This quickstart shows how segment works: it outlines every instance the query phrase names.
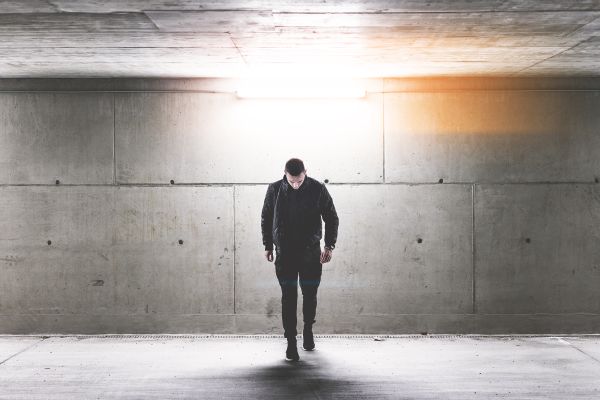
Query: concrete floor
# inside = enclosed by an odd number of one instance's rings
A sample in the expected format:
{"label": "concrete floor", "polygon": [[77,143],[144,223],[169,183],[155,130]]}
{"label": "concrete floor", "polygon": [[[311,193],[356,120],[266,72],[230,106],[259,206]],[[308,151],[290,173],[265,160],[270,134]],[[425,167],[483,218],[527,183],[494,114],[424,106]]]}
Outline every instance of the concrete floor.
{"label": "concrete floor", "polygon": [[280,336],[172,335],[110,335],[106,336],[0,336],[0,399],[314,399],[562,399],[600,399],[600,336],[467,336],[441,335],[419,336],[381,336],[379,341],[372,336],[316,335],[317,349],[312,352],[300,351],[300,362],[284,361],[285,339]]}

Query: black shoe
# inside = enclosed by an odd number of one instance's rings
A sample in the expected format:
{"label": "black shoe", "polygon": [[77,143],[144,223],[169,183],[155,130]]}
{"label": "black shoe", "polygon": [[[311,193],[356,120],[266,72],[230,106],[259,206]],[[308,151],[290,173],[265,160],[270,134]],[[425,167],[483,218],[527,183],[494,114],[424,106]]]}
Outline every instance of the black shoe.
{"label": "black shoe", "polygon": [[299,359],[299,355],[297,349],[296,340],[288,340],[288,345],[286,351],[286,360],[294,361],[298,361]]}
{"label": "black shoe", "polygon": [[303,346],[304,350],[308,351],[312,351],[315,347],[314,338],[312,330],[312,326],[305,326],[303,332]]}

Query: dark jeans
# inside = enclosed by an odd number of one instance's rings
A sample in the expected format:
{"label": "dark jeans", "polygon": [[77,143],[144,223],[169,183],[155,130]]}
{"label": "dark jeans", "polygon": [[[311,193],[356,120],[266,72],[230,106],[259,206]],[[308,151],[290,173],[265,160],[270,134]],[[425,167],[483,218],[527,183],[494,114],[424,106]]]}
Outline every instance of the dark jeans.
{"label": "dark jeans", "polygon": [[320,257],[321,251],[320,243],[303,249],[286,250],[282,252],[276,251],[275,267],[277,276],[282,292],[282,319],[285,338],[295,338],[297,334],[297,298],[298,294],[297,289],[299,279],[301,289],[303,297],[303,319],[305,324],[312,324],[316,322],[315,318],[317,303],[317,291],[320,283],[322,272],[322,265],[320,262]]}

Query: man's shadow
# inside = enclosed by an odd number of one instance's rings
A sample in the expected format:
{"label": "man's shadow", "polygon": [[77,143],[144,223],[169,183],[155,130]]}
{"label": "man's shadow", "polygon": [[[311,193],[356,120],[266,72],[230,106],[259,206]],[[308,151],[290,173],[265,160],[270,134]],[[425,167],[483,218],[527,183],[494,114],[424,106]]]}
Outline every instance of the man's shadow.
{"label": "man's shadow", "polygon": [[[178,377],[178,387],[184,388],[183,393],[188,394],[192,393],[202,399],[244,399],[277,400],[292,399],[296,400],[309,399],[350,399],[375,400],[392,399],[396,400],[414,398],[403,394],[410,386],[410,382],[385,376],[381,377],[371,374],[363,375],[360,370],[348,365],[343,361],[337,362],[335,356],[339,350],[348,351],[340,348],[320,350],[318,346],[314,351],[306,351],[299,349],[300,361],[287,361],[278,347],[277,357],[254,364],[220,370],[212,373]],[[172,382],[169,382],[169,389],[172,389]]]}
{"label": "man's shadow", "polygon": [[266,399],[273,398],[281,399],[290,398],[320,398],[321,394],[333,395],[346,393],[350,387],[357,386],[357,382],[346,379],[340,379],[333,366],[329,363],[324,355],[319,353],[318,349],[313,351],[300,351],[300,361],[288,361],[283,358],[274,362],[270,365],[266,365],[243,369],[238,375],[242,380],[246,378],[253,382],[256,398]]}

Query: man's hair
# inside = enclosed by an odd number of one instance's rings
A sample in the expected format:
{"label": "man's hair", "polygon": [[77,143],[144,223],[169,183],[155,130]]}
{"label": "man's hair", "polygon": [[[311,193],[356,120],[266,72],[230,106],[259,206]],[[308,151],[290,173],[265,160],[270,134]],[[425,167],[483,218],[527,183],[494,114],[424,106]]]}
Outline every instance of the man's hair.
{"label": "man's hair", "polygon": [[289,173],[289,174],[293,176],[297,176],[301,174],[303,172],[305,172],[305,168],[302,160],[301,160],[297,158],[291,158],[286,162],[285,167],[285,171]]}

